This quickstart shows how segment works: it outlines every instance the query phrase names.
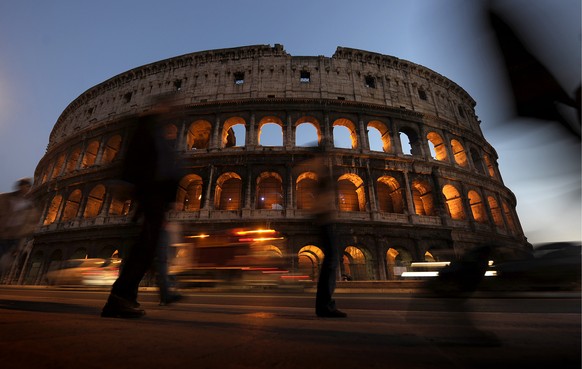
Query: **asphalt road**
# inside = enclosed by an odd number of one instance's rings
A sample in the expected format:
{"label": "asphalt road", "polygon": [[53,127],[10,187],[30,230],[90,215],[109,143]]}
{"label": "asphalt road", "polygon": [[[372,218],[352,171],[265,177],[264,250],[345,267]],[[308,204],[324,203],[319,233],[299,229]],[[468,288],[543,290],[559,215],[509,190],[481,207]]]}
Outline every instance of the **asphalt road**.
{"label": "asphalt road", "polygon": [[187,292],[185,301],[172,306],[158,307],[155,290],[140,292],[140,301],[148,314],[139,320],[100,318],[99,313],[108,293],[103,290],[21,288],[0,286],[0,367],[5,368],[249,368],[546,368],[580,368],[581,340],[580,295],[569,293],[524,293],[508,295],[480,294],[468,301],[419,297],[409,294],[336,294],[338,306],[349,314],[348,319],[322,319],[314,316],[313,293],[227,292]]}

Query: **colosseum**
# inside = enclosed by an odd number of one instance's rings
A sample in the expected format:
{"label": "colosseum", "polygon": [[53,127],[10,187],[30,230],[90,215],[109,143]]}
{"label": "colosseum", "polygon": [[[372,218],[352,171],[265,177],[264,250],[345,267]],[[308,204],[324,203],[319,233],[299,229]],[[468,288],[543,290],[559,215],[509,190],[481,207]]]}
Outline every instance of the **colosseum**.
{"label": "colosseum", "polygon": [[185,237],[234,227],[275,229],[285,236],[284,246],[270,247],[273,253],[288,256],[288,268],[316,276],[322,253],[310,213],[317,176],[312,171],[298,171],[299,165],[319,151],[324,151],[337,188],[335,208],[339,253],[344,255],[340,272],[358,281],[398,279],[412,261],[450,260],[469,249],[485,243],[501,244],[507,257],[515,256],[529,248],[516,213],[516,197],[504,184],[497,164],[498,154],[484,138],[475,109],[476,102],[458,84],[427,68],[395,57],[339,46],[333,56],[291,56],[280,44],[250,46],[197,52],[162,60],[121,73],[85,91],[64,110],[52,130],[46,153],[35,169],[33,195],[42,214],[40,227],[21,261],[21,283],[43,284],[43,274],[58,262],[73,258],[123,256],[139,230],[132,221],[132,200],[111,190],[111,179],[119,177],[132,121],[152,108],[153,97],[171,97],[175,105],[162,117],[175,136],[175,147],[187,171],[177,190],[177,207],[168,217],[181,225]]}

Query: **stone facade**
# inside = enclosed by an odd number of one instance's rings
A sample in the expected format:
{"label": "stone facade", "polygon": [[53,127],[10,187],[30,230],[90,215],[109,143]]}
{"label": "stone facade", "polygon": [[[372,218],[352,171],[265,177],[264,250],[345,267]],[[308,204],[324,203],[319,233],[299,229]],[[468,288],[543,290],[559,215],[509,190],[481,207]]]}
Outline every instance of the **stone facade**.
{"label": "stone facade", "polygon": [[[42,283],[42,276],[54,262],[76,257],[109,257],[117,250],[122,257],[138,231],[130,221],[132,213],[131,200],[114,194],[111,179],[118,178],[131,125],[137,116],[148,111],[155,97],[171,97],[175,105],[163,118],[176,135],[176,146],[187,172],[177,191],[178,208],[169,217],[182,225],[185,236],[234,227],[270,227],[283,233],[287,240],[280,253],[289,256],[289,267],[296,271],[310,270],[316,276],[321,253],[310,213],[310,187],[318,180],[310,171],[297,172],[299,164],[314,155],[314,145],[325,151],[337,186],[338,246],[345,256],[341,271],[357,280],[382,280],[395,278],[403,265],[415,260],[450,260],[472,247],[492,242],[516,254],[529,248],[515,211],[516,197],[503,183],[497,164],[497,154],[483,136],[474,110],[475,102],[460,86],[428,68],[390,56],[340,47],[333,56],[291,56],[280,46],[261,45],[192,53],[132,69],[85,91],[64,110],[50,136],[48,147],[35,172],[34,196],[43,212],[42,225],[26,263],[26,283]],[[342,145],[337,138],[343,134],[349,145]]]}

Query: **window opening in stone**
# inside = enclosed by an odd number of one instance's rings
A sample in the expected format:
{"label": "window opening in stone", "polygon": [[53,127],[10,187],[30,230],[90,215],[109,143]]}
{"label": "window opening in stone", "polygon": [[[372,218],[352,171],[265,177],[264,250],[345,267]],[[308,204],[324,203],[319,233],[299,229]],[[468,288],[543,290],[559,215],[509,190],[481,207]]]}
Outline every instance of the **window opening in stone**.
{"label": "window opening in stone", "polygon": [[366,76],[365,79],[365,86],[368,88],[376,88],[376,81],[374,77],[370,76]]}
{"label": "window opening in stone", "polygon": [[78,212],[82,194],[80,190],[74,190],[69,196],[65,204],[61,220],[66,221],[71,220],[77,217]]}
{"label": "window opening in stone", "polygon": [[257,209],[263,209],[282,210],[284,207],[284,201],[282,185],[282,181],[279,175],[275,173],[264,173],[258,178],[257,189],[257,201],[256,205]]}
{"label": "window opening in stone", "polygon": [[300,249],[298,253],[298,257],[299,271],[301,274],[310,276],[311,280],[316,280],[318,279],[320,267],[323,260],[324,254],[320,248],[316,246],[312,245],[307,245]]}
{"label": "window opening in stone", "polygon": [[82,164],[82,168],[87,168],[92,166],[96,164],[95,163],[100,144],[99,142],[95,140],[90,143],[86,149],[83,159]]}
{"label": "window opening in stone", "polygon": [[427,133],[427,138],[429,143],[429,147],[431,154],[431,158],[441,161],[447,161],[447,154],[446,147],[444,141],[440,135],[434,132]]}
{"label": "window opening in stone", "polygon": [[355,125],[350,119],[341,118],[334,121],[333,126],[333,131],[334,147],[339,148],[348,148],[355,149],[358,147],[358,143]]}
{"label": "window opening in stone", "polygon": [[463,202],[460,194],[458,190],[454,186],[450,185],[445,185],[442,190],[445,200],[447,208],[449,215],[452,219],[459,220],[465,220],[465,214],[463,206]]}
{"label": "window opening in stone", "polygon": [[276,146],[278,147],[283,146],[283,133],[281,125],[274,123],[265,123],[260,125],[259,132],[259,145],[264,146]]}
{"label": "window opening in stone", "polygon": [[418,89],[418,94],[420,99],[425,101],[428,100],[427,94],[426,91],[422,90],[423,89]]}
{"label": "window opening in stone", "polygon": [[483,161],[481,157],[477,151],[475,149],[471,148],[469,152],[470,152],[471,157],[473,164],[474,167],[477,172],[484,175],[487,175],[487,172],[483,163]]}
{"label": "window opening in stone", "polygon": [[71,254],[70,259],[84,259],[88,258],[88,253],[86,248],[82,247],[81,247],[79,248],[78,248]]}
{"label": "window opening in stone", "polygon": [[399,132],[399,134],[401,145],[402,153],[405,155],[412,155],[413,149],[410,138],[405,132]]}
{"label": "window opening in stone", "polygon": [[203,184],[202,179],[199,175],[191,174],[184,177],[180,182],[178,188],[176,200],[177,208],[178,211],[196,211],[201,209],[202,194]]}
{"label": "window opening in stone", "polygon": [[317,147],[319,144],[319,136],[317,127],[313,123],[305,122],[306,123],[301,123],[296,127],[295,138],[296,140],[295,145],[299,147]]}
{"label": "window opening in stone", "polygon": [[217,181],[215,192],[215,208],[219,210],[239,210],[241,207],[241,196],[242,184],[241,177],[235,173],[224,173]]}
{"label": "window opening in stone", "polygon": [[53,169],[52,173],[51,178],[54,178],[60,175],[62,169],[64,164],[65,159],[65,155],[63,152],[58,158]]}
{"label": "window opening in stone", "polygon": [[207,149],[209,146],[210,139],[212,127],[211,123],[205,120],[199,120],[192,123],[189,127],[186,140],[187,140],[187,150],[194,150]]}
{"label": "window opening in stone", "polygon": [[234,82],[236,85],[240,85],[244,84],[245,80],[245,76],[244,72],[235,72],[234,75]]}
{"label": "window opening in stone", "polygon": [[487,154],[484,154],[483,157],[488,173],[490,177],[495,178],[495,170],[490,158]]}
{"label": "window opening in stone", "polygon": [[178,79],[174,81],[174,87],[176,91],[180,91],[182,88],[182,80]]}
{"label": "window opening in stone", "polygon": [[302,173],[297,179],[296,190],[297,205],[297,209],[302,209],[309,210],[314,209],[316,201],[316,195],[318,190],[318,186],[317,175],[312,172]]}
{"label": "window opening in stone", "polygon": [[309,83],[310,81],[310,72],[306,71],[301,71],[300,76],[300,82],[303,83]]}
{"label": "window opening in stone", "polygon": [[354,174],[345,174],[339,178],[337,183],[338,197],[338,206],[340,211],[365,211],[365,206],[366,202],[362,179],[358,176]]}
{"label": "window opening in stone", "polygon": [[389,248],[386,253],[387,273],[388,271],[387,277],[389,280],[401,278],[402,273],[406,272],[412,261],[412,257],[411,253],[407,250],[398,246],[393,248]]}
{"label": "window opening in stone", "polygon": [[109,216],[123,216],[128,215],[132,208],[132,202],[128,195],[122,195],[114,194],[111,201],[109,208]]}
{"label": "window opening in stone", "polygon": [[81,149],[82,148],[78,147],[71,152],[67,161],[66,168],[66,172],[68,173],[72,172],[76,169],[81,153]]}
{"label": "window opening in stone", "polygon": [[452,139],[451,141],[451,145],[454,157],[457,164],[463,167],[465,167],[468,165],[466,152],[462,144],[458,141],[456,139]]}
{"label": "window opening in stone", "polygon": [[503,219],[502,212],[495,198],[489,195],[488,200],[489,208],[490,208],[494,223],[499,228],[504,228],[504,224]]}
{"label": "window opening in stone", "polygon": [[358,248],[353,246],[349,246],[344,250],[343,259],[343,270],[344,274],[343,278],[347,280],[368,280],[368,275],[365,254]]}
{"label": "window opening in stone", "polygon": [[417,215],[421,215],[432,216],[433,214],[434,204],[431,187],[425,182],[417,180],[413,182],[411,188],[413,199],[414,208]]}
{"label": "window opening in stone", "polygon": [[130,92],[127,93],[123,95],[123,99],[124,103],[129,103],[131,101],[132,97],[132,93]]}
{"label": "window opening in stone", "polygon": [[102,208],[105,195],[105,187],[102,185],[96,185],[89,194],[87,200],[83,217],[86,218],[94,218],[98,216]]}
{"label": "window opening in stone", "polygon": [[404,208],[402,192],[400,185],[395,178],[388,176],[383,176],[378,179],[377,187],[377,191],[379,210],[386,213],[404,213]]}
{"label": "window opening in stone", "polygon": [[368,128],[368,138],[369,142],[370,150],[375,151],[390,152],[391,148],[391,142],[389,132],[387,126],[383,122],[377,121],[370,121],[367,126]]}
{"label": "window opening in stone", "polygon": [[502,204],[504,213],[510,229],[512,233],[516,233],[517,231],[516,225],[511,210],[505,201],[503,201]]}
{"label": "window opening in stone", "polygon": [[242,118],[238,117],[234,117],[228,119],[224,122],[222,134],[222,147],[228,148],[229,147],[244,147],[246,138],[246,131],[245,122]]}
{"label": "window opening in stone", "polygon": [[476,191],[470,190],[468,194],[470,205],[473,217],[474,220],[480,223],[486,223],[488,219],[486,213],[485,208],[480,195]]}
{"label": "window opening in stone", "polygon": [[115,135],[110,138],[107,142],[104,150],[102,160],[102,164],[106,164],[110,163],[117,157],[121,144],[121,135]]}
{"label": "window opening in stone", "polygon": [[43,225],[47,225],[55,222],[59,210],[62,202],[62,196],[60,195],[56,195],[51,202],[51,203],[48,209]]}

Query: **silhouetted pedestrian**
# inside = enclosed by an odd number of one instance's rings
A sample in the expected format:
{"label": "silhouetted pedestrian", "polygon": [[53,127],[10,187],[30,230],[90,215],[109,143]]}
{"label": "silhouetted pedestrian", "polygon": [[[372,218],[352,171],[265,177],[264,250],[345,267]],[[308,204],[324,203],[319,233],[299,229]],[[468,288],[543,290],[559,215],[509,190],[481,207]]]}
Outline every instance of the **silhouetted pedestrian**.
{"label": "silhouetted pedestrian", "polygon": [[[181,169],[175,150],[175,137],[161,121],[157,115],[149,115],[139,119],[135,133],[130,143],[126,154],[122,179],[133,185],[133,192],[137,207],[134,219],[142,219],[141,231],[137,241],[131,247],[127,256],[124,261],[118,278],[112,287],[110,295],[102,311],[102,317],[113,317],[130,318],[139,317],[146,314],[137,301],[138,287],[145,274],[151,267],[155,257],[160,256],[159,251],[163,241],[163,229],[166,213],[169,209],[170,204],[174,202],[179,181],[181,177]],[[164,304],[177,301],[181,296],[177,294],[166,294],[160,298]],[[164,285],[160,291],[162,295],[166,290]],[[157,270],[166,276],[165,270]]]}

